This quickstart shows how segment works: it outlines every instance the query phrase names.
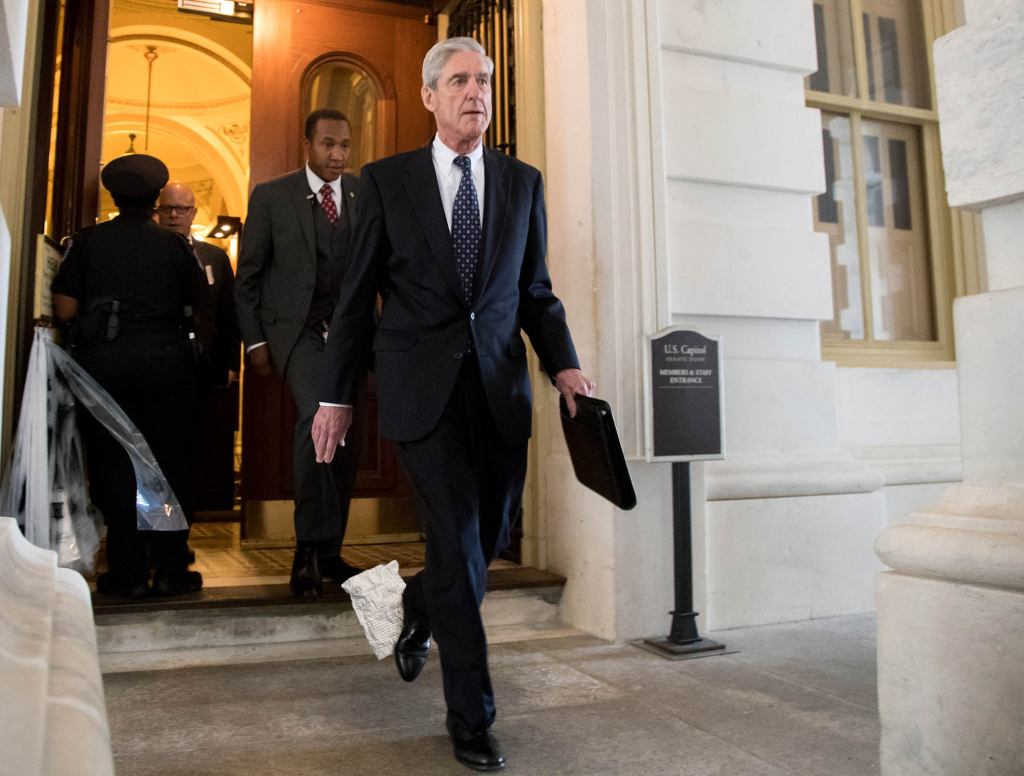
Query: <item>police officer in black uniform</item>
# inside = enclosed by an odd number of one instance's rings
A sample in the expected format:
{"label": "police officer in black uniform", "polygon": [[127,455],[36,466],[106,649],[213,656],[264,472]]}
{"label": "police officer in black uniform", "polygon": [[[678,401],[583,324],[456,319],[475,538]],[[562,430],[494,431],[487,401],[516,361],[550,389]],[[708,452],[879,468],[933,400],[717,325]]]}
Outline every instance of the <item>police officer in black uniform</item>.
{"label": "police officer in black uniform", "polygon": [[[198,429],[200,358],[204,316],[209,316],[210,299],[202,272],[183,237],[163,229],[152,220],[155,200],[169,178],[167,167],[155,157],[137,153],[116,158],[103,168],[101,179],[120,211],[116,218],[77,232],[52,284],[55,315],[60,322],[69,322],[73,353],[76,359],[110,394],[141,431],[189,520],[192,516],[192,470]],[[125,450],[86,412],[80,412],[92,502],[103,514],[107,527],[107,572],[96,581],[102,594],[136,598],[149,594],[174,595],[201,589],[201,573],[189,570],[188,531],[141,532],[137,528],[135,474]],[[150,545],[156,573],[150,589],[146,542]]]}

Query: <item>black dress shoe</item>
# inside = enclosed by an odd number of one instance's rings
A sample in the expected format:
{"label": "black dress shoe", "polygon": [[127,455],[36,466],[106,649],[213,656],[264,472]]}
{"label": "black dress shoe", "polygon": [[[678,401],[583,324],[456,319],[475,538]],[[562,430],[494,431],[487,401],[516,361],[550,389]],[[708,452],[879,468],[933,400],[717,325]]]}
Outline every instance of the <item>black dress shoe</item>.
{"label": "black dress shoe", "polygon": [[488,728],[479,733],[469,736],[463,736],[455,732],[450,732],[455,758],[461,763],[472,769],[479,771],[495,771],[504,769],[506,762],[498,741]]}
{"label": "black dress shoe", "polygon": [[144,580],[128,581],[115,576],[109,572],[105,572],[97,577],[96,582],[97,592],[105,596],[116,597],[135,600],[147,597],[150,591],[148,581]]}
{"label": "black dress shoe", "polygon": [[405,614],[403,628],[394,648],[395,660],[399,675],[405,682],[412,682],[418,677],[427,661],[431,642],[431,636],[429,628],[425,623],[407,610]]}
{"label": "black dress shoe", "polygon": [[322,576],[330,578],[339,584],[360,573],[365,570],[352,566],[338,556],[324,558],[319,558],[319,568]]}
{"label": "black dress shoe", "polygon": [[174,574],[161,574],[158,570],[150,593],[155,596],[170,596],[181,595],[202,590],[203,580],[201,572],[185,570]]}
{"label": "black dress shoe", "polygon": [[318,558],[316,549],[312,547],[300,547],[296,552],[293,564],[289,585],[291,592],[296,596],[302,598],[319,598],[322,594],[322,576],[319,569]]}

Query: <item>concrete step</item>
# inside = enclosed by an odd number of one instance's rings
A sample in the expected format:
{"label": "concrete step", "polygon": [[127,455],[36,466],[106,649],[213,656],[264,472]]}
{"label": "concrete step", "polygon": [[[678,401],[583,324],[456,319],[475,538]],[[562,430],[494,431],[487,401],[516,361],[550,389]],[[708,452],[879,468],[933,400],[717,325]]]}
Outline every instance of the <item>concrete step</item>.
{"label": "concrete step", "polygon": [[[216,604],[173,607],[98,606],[95,617],[101,667],[105,673],[372,654],[347,596],[339,595],[312,603],[268,599],[263,602],[221,600]],[[576,633],[562,625],[559,614],[562,585],[560,580],[549,584],[491,589],[484,602],[483,615],[489,638],[494,643],[548,637],[558,637]]]}

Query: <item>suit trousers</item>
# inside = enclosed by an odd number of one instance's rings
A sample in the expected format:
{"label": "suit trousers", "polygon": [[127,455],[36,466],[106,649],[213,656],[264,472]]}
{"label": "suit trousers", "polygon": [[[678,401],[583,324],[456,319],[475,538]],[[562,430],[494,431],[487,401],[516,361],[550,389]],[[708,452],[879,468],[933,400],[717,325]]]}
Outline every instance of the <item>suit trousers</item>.
{"label": "suit trousers", "polygon": [[527,440],[510,445],[499,435],[488,405],[475,355],[464,359],[456,385],[437,425],[425,438],[398,444],[398,457],[415,494],[426,537],[425,568],[408,582],[404,595],[404,606],[427,622],[439,647],[449,727],[466,734],[478,732],[494,722],[495,704],[487,663],[487,645],[480,609],[486,589],[488,564],[509,544],[509,528],[520,507],[527,465]]}
{"label": "suit trousers", "polygon": [[293,396],[296,407],[293,448],[295,495],[294,519],[297,543],[318,544],[321,556],[337,556],[347,527],[350,502],[357,472],[360,436],[358,410],[344,447],[340,447],[331,464],[317,463],[311,433],[312,420],[319,407],[319,393],[324,344],[321,333],[305,326],[288,360],[284,375]]}

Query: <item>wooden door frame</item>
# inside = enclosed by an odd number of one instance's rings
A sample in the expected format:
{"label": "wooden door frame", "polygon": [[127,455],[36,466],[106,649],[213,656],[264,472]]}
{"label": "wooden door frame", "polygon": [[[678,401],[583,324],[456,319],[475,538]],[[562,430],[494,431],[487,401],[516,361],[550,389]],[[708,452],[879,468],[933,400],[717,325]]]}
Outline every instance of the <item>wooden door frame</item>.
{"label": "wooden door frame", "polygon": [[[14,418],[24,387],[35,322],[33,312],[37,258],[36,236],[45,232],[56,240],[94,222],[98,202],[103,120],[106,52],[110,9],[109,0],[67,0],[60,41],[60,9],[57,3],[41,2],[36,79],[30,103],[24,107],[31,113],[27,159],[19,252],[12,256],[12,279],[17,278],[17,294],[10,300],[17,306],[8,340],[14,343],[5,387],[4,418]],[[55,147],[53,208],[47,230],[46,196],[51,142]],[[51,137],[58,53],[62,64],[56,138]],[[5,454],[13,436],[13,423],[1,441]]]}

